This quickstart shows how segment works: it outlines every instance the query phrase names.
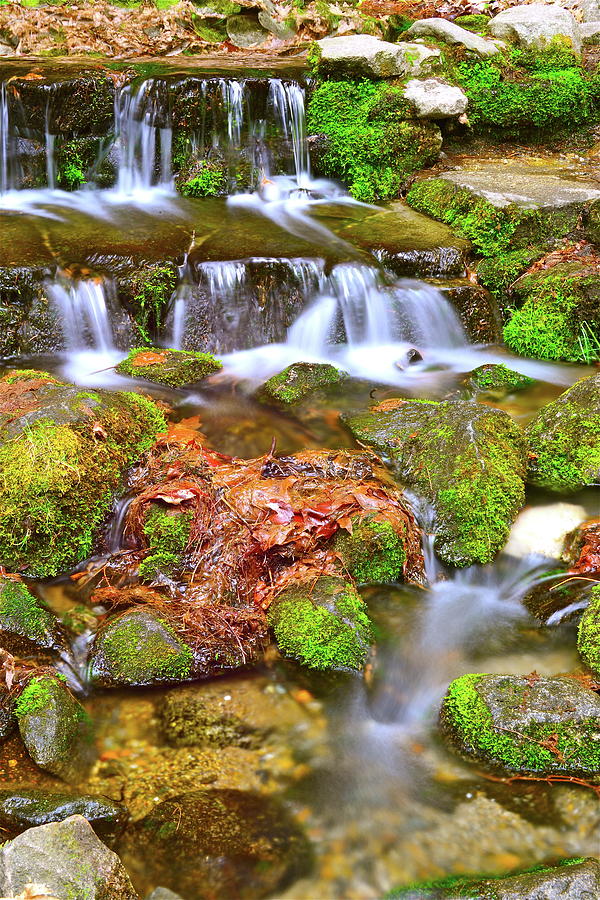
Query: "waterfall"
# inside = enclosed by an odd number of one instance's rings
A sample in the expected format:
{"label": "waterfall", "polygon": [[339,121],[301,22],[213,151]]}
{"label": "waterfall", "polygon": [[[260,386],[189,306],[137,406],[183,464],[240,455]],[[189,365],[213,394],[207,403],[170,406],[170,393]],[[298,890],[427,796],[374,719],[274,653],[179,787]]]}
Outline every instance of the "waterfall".
{"label": "waterfall", "polygon": [[269,97],[276,119],[285,137],[291,140],[292,144],[295,169],[295,176],[299,187],[307,186],[310,175],[310,162],[305,130],[305,91],[297,82],[285,82],[278,79],[272,79],[269,88]]}
{"label": "waterfall", "polygon": [[55,280],[45,282],[45,292],[58,311],[68,351],[78,351],[88,347],[106,354],[114,350],[114,342],[107,301],[107,285],[102,279],[70,279],[58,276]]}
{"label": "waterfall", "polygon": [[129,194],[158,186],[166,189],[172,187],[171,143],[173,134],[169,127],[160,128],[156,124],[159,112],[158,100],[153,91],[154,81],[149,79],[142,82],[139,86],[128,85],[115,97],[115,120],[120,150],[119,169],[116,189],[118,193]]}
{"label": "waterfall", "polygon": [[5,84],[1,82],[0,87],[0,194],[5,193],[9,188],[9,130],[10,126],[8,101]]}

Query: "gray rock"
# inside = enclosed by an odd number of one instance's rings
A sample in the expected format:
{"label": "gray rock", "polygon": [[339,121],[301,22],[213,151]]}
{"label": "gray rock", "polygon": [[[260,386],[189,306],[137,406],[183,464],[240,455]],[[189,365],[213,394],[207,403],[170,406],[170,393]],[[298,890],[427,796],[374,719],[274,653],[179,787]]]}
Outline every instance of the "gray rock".
{"label": "gray rock", "polygon": [[580,27],[581,36],[584,44],[596,44],[600,42],[600,20],[592,21],[591,22],[583,23]]}
{"label": "gray rock", "polygon": [[0,893],[8,898],[24,891],[26,885],[32,883],[43,884],[50,895],[75,900],[139,900],[119,857],[100,841],[87,821],[81,816],[75,815],[59,823],[53,823],[29,829],[9,842],[3,845],[0,851]]}
{"label": "gray rock", "polygon": [[55,616],[34,597],[23,583],[7,579],[0,579],[0,645],[14,655],[29,654],[37,650],[58,651],[66,646],[65,636]]}
{"label": "gray rock", "polygon": [[91,721],[87,713],[62,681],[52,676],[40,676],[31,679],[17,701],[16,712],[20,733],[29,754],[38,766],[67,781],[79,780],[92,763],[94,756]]}
{"label": "gray rock", "polygon": [[147,896],[146,900],[185,900],[181,896],[164,887],[158,887]]}
{"label": "gray rock", "polygon": [[402,36],[406,38],[425,37],[432,37],[453,44],[460,44],[482,57],[494,56],[499,52],[499,48],[492,42],[449,21],[441,18],[429,18],[416,21]]}
{"label": "gray rock", "polygon": [[416,75],[429,74],[439,62],[440,51],[412,43],[389,43],[370,35],[347,35],[349,36],[331,37],[316,41],[321,53],[319,64],[319,72],[323,74],[341,74],[362,75],[370,77],[388,78],[410,74]]}
{"label": "gray rock", "polygon": [[538,3],[529,5],[519,5],[506,10],[493,18],[489,25],[490,34],[499,39],[512,41],[526,49],[544,49],[557,37],[567,38],[575,51],[581,50],[581,35],[578,23],[570,12],[559,6]]}
{"label": "gray rock", "polygon": [[123,828],[127,819],[127,812],[122,805],[101,797],[89,795],[81,795],[35,788],[8,788],[0,791],[0,824],[6,833],[13,836],[33,827],[62,821],[74,815],[83,816],[91,825],[100,838],[106,841],[112,841]]}
{"label": "gray rock", "polygon": [[432,78],[422,81],[414,79],[407,82],[404,91],[404,96],[415,108],[418,117],[437,119],[456,117],[464,113],[468,105],[468,98],[460,88],[449,84],[447,82]]}
{"label": "gray rock", "polygon": [[583,21],[584,23],[600,20],[600,0],[581,0],[578,4],[579,9],[582,15]]}
{"label": "gray rock", "polygon": [[258,16],[253,14],[241,14],[229,16],[226,23],[227,33],[230,41],[236,46],[243,49],[258,46],[263,43],[269,37],[269,33],[260,22]]}
{"label": "gray rock", "polygon": [[258,13],[258,21],[267,31],[273,34],[281,40],[290,40],[295,37],[296,29],[292,28],[282,20],[273,15],[268,9],[261,9]]}

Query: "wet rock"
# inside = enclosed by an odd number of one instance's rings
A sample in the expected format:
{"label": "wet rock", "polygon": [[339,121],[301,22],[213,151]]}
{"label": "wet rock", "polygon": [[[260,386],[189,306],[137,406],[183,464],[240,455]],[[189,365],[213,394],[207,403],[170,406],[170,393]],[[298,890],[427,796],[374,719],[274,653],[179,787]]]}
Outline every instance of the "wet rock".
{"label": "wet rock", "polygon": [[583,487],[597,485],[600,481],[600,373],[580,380],[551,403],[547,404],[529,424],[527,430],[530,448],[528,478],[532,483],[553,491],[562,492],[573,491]]}
{"label": "wet rock", "polygon": [[581,513],[577,520],[573,522],[573,530],[565,538],[562,559],[570,565],[570,571],[583,575],[600,576],[600,518],[583,521],[585,514],[585,510],[579,507]]}
{"label": "wet rock", "polygon": [[430,18],[417,21],[404,33],[404,38],[429,37],[451,44],[459,44],[482,57],[494,56],[499,52],[499,48],[491,41],[485,39],[443,18]]}
{"label": "wet rock", "polygon": [[117,855],[108,849],[98,838],[85,818],[76,814],[64,821],[31,828],[2,846],[0,850],[0,890],[4,896],[11,897],[23,893],[27,885],[42,883],[49,894],[58,898],[85,898],[89,900],[139,900],[127,874]]}
{"label": "wet rock", "polygon": [[285,405],[290,405],[300,401],[317,390],[341,382],[345,376],[344,372],[329,364],[307,363],[300,362],[291,365],[264,383],[257,393],[258,400]]}
{"label": "wet rock", "polygon": [[226,27],[229,40],[236,46],[243,49],[258,46],[266,41],[269,36],[269,31],[261,24],[257,15],[247,14],[235,15],[227,17]]}
{"label": "wet rock", "polygon": [[532,379],[501,364],[485,364],[470,372],[469,383],[477,392],[491,393],[499,397],[531,387],[536,382]]}
{"label": "wet rock", "polygon": [[496,900],[560,900],[567,897],[576,900],[591,900],[600,893],[600,862],[591,857],[587,859],[576,858],[565,860],[557,866],[550,867],[538,866],[533,871],[491,879],[468,876],[455,876],[395,890],[385,896],[390,900],[463,900],[467,897],[492,897]]}
{"label": "wet rock", "polygon": [[593,21],[580,24],[580,32],[583,45],[597,45],[600,41],[600,21]]}
{"label": "wet rock", "polygon": [[205,790],[183,794],[161,803],[143,820],[130,828],[125,840],[123,857],[135,883],[159,882],[189,900],[211,900],[215,897],[233,897],[246,900],[272,895],[304,873],[310,864],[310,850],[305,836],[281,805],[274,799],[236,790]]}
{"label": "wet rock", "polygon": [[0,267],[0,322],[2,326],[0,333],[0,355],[5,358],[50,353],[63,349],[64,339],[56,312],[50,305],[42,287],[44,271],[19,265],[15,266]]}
{"label": "wet rock", "polygon": [[402,537],[397,533],[389,522],[380,520],[375,516],[365,516],[364,518],[356,517],[351,521],[352,531],[339,530],[333,542],[333,548],[342,560],[345,569],[357,583],[387,583],[402,580],[403,567],[406,560],[406,553]]}
{"label": "wet rock", "polygon": [[285,656],[297,660],[310,668],[326,670],[335,669],[360,670],[364,667],[373,637],[367,609],[353,585],[342,578],[321,575],[313,581],[285,590],[278,595],[268,611],[268,621],[274,632],[279,650]]}
{"label": "wet rock", "polygon": [[564,236],[574,229],[587,205],[600,196],[597,181],[569,178],[559,167],[522,160],[491,161],[484,159],[444,173],[437,177],[416,182],[407,196],[407,203],[417,210],[452,225],[457,234],[472,241],[475,248],[482,256],[495,256],[500,253],[527,248],[533,245],[546,245],[552,239]]}
{"label": "wet rock", "polygon": [[379,39],[371,35],[362,34],[323,38],[315,43],[319,53],[317,65],[319,76],[333,76],[348,75],[381,78],[389,78],[411,74],[416,76],[429,74],[440,65],[440,50],[431,49],[419,44],[405,43],[390,43]]}
{"label": "wet rock", "polygon": [[445,281],[436,281],[435,285],[449,301],[456,310],[470,341],[477,343],[496,343],[502,341],[502,319],[498,305],[492,294],[484,288],[465,278]]}
{"label": "wet rock", "polygon": [[423,81],[413,79],[407,82],[403,92],[404,96],[415,109],[417,116],[421,118],[442,119],[455,117],[464,113],[468,105],[468,98],[461,89],[438,79],[431,78]]}
{"label": "wet rock", "polygon": [[18,123],[18,127],[23,136],[29,138],[34,136],[44,142],[46,132],[66,138],[88,135],[107,136],[114,128],[114,81],[110,76],[98,71],[88,71],[84,69],[73,76],[61,77],[45,76],[33,79],[18,75],[10,80],[10,89],[8,93],[9,109],[12,119]]}
{"label": "wet rock", "polygon": [[578,649],[583,662],[596,673],[600,675],[600,586],[594,586],[590,592],[588,605],[584,611],[579,624],[578,633]]}
{"label": "wet rock", "polygon": [[0,742],[6,740],[13,732],[17,726],[17,721],[14,710],[15,701],[13,696],[8,694],[6,690],[0,693]]}
{"label": "wet rock", "polygon": [[57,651],[65,647],[66,643],[64,634],[53,614],[35,599],[23,583],[6,579],[0,579],[0,647],[15,655],[26,655],[39,650]]}
{"label": "wet rock", "polygon": [[131,350],[127,358],[116,366],[116,371],[121,374],[141,378],[161,384],[165,384],[174,387],[188,387],[200,381],[209,375],[221,370],[223,365],[209,353],[144,348]]}
{"label": "wet rock", "polygon": [[93,729],[90,717],[80,703],[71,693],[64,682],[53,676],[45,675],[31,678],[17,700],[15,710],[20,733],[26,748],[35,763],[43,769],[69,782],[81,779],[93,761],[95,753],[93,742]]}
{"label": "wet rock", "polygon": [[70,385],[45,383],[35,378],[30,382],[0,383],[0,563],[10,571],[26,570],[30,575],[47,576],[63,571],[90,554],[95,532],[109,509],[123,470],[152,444],[157,433],[165,429],[164,417],[150,399],[129,393],[82,390]]}
{"label": "wet rock", "polygon": [[398,479],[421,493],[434,504],[436,515],[435,550],[445,562],[459,566],[490,562],[505,542],[512,522],[524,500],[525,440],[521,430],[506,412],[466,401],[453,400],[440,402],[426,401],[392,401],[361,414],[342,417],[355,437],[389,457]]}
{"label": "wet rock", "polygon": [[505,10],[493,18],[489,24],[489,33],[498,39],[515,42],[521,48],[534,50],[545,49],[558,39],[566,42],[577,52],[581,47],[581,37],[578,24],[571,12],[556,5],[534,3],[529,5],[524,4]]}
{"label": "wet rock", "polygon": [[9,788],[0,791],[0,825],[7,834],[14,836],[30,828],[54,822],[60,822],[74,815],[83,816],[102,840],[112,842],[125,826],[128,814],[122,805],[102,797],[87,795],[80,795],[34,788]]}
{"label": "wet rock", "polygon": [[516,558],[522,558],[533,555],[555,560],[560,560],[565,538],[585,515],[584,507],[569,503],[555,503],[527,507],[519,514],[514,524],[508,541],[504,549],[507,554]]}
{"label": "wet rock", "polygon": [[485,675],[468,674],[455,679],[451,684],[442,704],[441,719],[443,731],[453,746],[464,756],[510,772],[583,776],[597,775],[600,771],[600,696],[577,680],[565,677],[546,678],[537,676]]}

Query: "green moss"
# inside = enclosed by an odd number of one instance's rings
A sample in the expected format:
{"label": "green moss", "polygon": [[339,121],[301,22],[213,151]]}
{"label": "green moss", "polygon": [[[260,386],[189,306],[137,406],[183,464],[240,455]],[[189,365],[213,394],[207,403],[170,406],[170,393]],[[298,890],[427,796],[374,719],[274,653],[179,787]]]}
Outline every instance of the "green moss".
{"label": "green moss", "polygon": [[[122,374],[134,377],[138,377],[161,384],[165,384],[174,387],[184,387],[193,384],[222,369],[222,363],[216,359],[209,353],[159,349],[137,348],[130,351],[127,358],[116,366],[116,371]],[[135,364],[141,354],[140,363],[149,352],[153,354],[154,359],[148,359],[141,364]]]}
{"label": "green moss", "polygon": [[522,390],[532,386],[536,381],[501,364],[484,364],[470,373],[470,382],[478,391],[487,392],[503,391],[510,392]]}
{"label": "green moss", "polygon": [[20,370],[13,370],[9,372],[0,379],[3,383],[12,384],[22,381],[34,381],[43,380],[48,383],[61,384],[62,382],[49,373],[44,371],[32,369],[22,369]]}
{"label": "green moss", "polygon": [[309,133],[325,135],[327,141],[325,150],[315,161],[323,174],[343,180],[355,198],[366,202],[395,197],[408,175],[437,159],[441,143],[440,131],[434,124],[410,120],[410,107],[402,95],[402,89],[383,82],[345,81],[325,81],[317,85],[310,98],[307,110],[307,126]]}
{"label": "green moss", "polygon": [[488,31],[490,19],[488,16],[481,14],[465,14],[454,19],[454,23],[460,27],[478,34],[483,34]]}
{"label": "green moss", "polygon": [[54,646],[56,633],[56,621],[50,612],[39,605],[37,601],[21,582],[5,581],[0,586],[0,629],[5,632],[11,632],[21,636],[39,646],[50,647]]}
{"label": "green moss", "polygon": [[531,249],[519,250],[501,254],[484,259],[477,265],[477,273],[478,281],[502,304],[506,303],[510,288],[518,278],[535,260],[542,256],[544,252],[542,248],[533,248]]}
{"label": "green moss", "polygon": [[[556,748],[566,762],[589,772],[596,772],[600,767],[600,746],[596,740],[598,723],[596,719],[576,723],[532,722],[521,728],[518,734],[494,728],[491,712],[476,687],[485,676],[480,674],[467,674],[456,679],[451,683],[443,702],[442,715],[443,723],[461,750],[470,755],[484,759],[511,771],[526,772],[544,772],[555,769],[559,758],[555,752],[543,746],[543,742],[556,736]],[[521,707],[528,686],[506,678],[503,702]]]}
{"label": "green moss", "polygon": [[387,583],[396,581],[401,579],[406,556],[403,537],[396,532],[390,522],[370,516],[361,520],[357,516],[353,523],[352,535],[344,530],[338,531],[333,544],[334,551],[340,556],[346,569],[357,583]]}
{"label": "green moss", "polygon": [[47,677],[35,677],[30,680],[18,698],[15,707],[15,713],[18,719],[24,716],[40,712],[48,708],[52,700],[52,691],[50,683],[51,679]]}
{"label": "green moss", "polygon": [[180,192],[183,196],[199,198],[223,195],[227,190],[227,175],[220,166],[205,163],[195,175],[177,186]]}
{"label": "green moss", "polygon": [[585,609],[579,624],[578,633],[578,647],[579,653],[584,663],[595,672],[600,674],[600,584],[591,589],[587,608]]}
{"label": "green moss", "polygon": [[[132,683],[140,682],[146,683],[150,680],[185,680],[191,673],[193,658],[192,650],[180,640],[172,628],[164,621],[160,620],[161,630],[148,630],[145,623],[132,618],[128,622],[112,622],[102,640],[102,650],[110,666],[112,678],[117,682]],[[177,644],[166,641],[164,631],[173,637]]]}
{"label": "green moss", "polygon": [[320,388],[339,383],[346,374],[330,364],[304,363],[294,363],[279,373],[271,377],[260,389],[258,393],[259,399],[269,402],[274,402],[286,405],[293,404],[301,400],[309,394]]}
{"label": "green moss", "polygon": [[371,624],[362,600],[352,585],[335,578],[321,577],[311,592],[311,584],[286,591],[273,603],[268,612],[268,621],[274,632],[278,646],[283,655],[296,659],[308,667],[322,670],[335,669],[348,669],[361,670],[365,663],[372,637]]}
{"label": "green moss", "polygon": [[159,572],[171,577],[181,565],[183,555],[186,549],[189,538],[190,527],[193,519],[193,511],[178,512],[174,513],[158,505],[153,505],[147,514],[144,526],[144,534],[152,552],[140,563],[138,574],[141,579],[152,581]]}
{"label": "green moss", "polygon": [[156,333],[160,326],[172,296],[177,284],[177,272],[175,266],[168,264],[155,264],[144,268],[133,274],[129,280],[126,291],[141,338],[150,345],[152,334]]}

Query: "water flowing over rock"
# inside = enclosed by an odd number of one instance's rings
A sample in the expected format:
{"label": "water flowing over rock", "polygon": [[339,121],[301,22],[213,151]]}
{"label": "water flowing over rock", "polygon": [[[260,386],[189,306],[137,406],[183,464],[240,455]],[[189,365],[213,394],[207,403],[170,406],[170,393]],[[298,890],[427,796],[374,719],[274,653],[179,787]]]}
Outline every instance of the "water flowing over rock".
{"label": "water flowing over rock", "polygon": [[575,51],[579,51],[581,46],[581,37],[578,24],[571,12],[556,5],[535,3],[531,4],[521,4],[500,13],[491,20],[489,27],[491,34],[502,40],[510,40],[527,49],[545,49],[554,40],[562,38],[569,42]]}

